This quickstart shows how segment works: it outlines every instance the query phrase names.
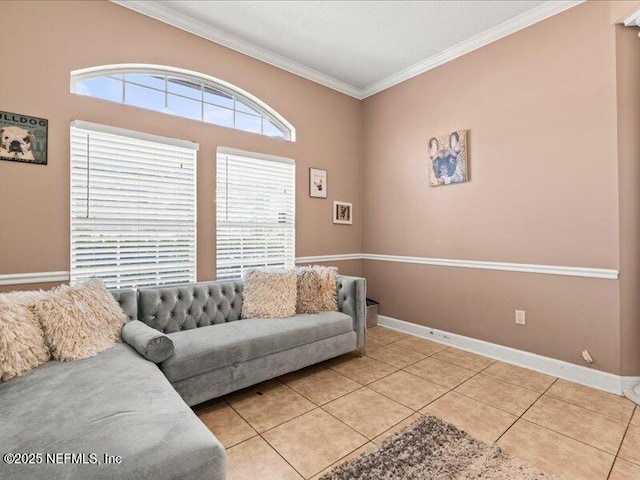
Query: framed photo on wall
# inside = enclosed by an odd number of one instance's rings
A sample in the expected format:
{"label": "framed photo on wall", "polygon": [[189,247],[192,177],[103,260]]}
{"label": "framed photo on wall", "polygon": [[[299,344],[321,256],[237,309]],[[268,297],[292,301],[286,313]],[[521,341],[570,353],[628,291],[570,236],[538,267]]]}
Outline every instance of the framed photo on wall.
{"label": "framed photo on wall", "polygon": [[20,162],[43,165],[47,165],[48,122],[46,119],[8,112],[0,111],[0,160]]}
{"label": "framed photo on wall", "polygon": [[310,197],[317,198],[327,198],[327,171],[322,169],[310,168],[309,171],[309,193]]}
{"label": "framed photo on wall", "polygon": [[430,186],[438,186],[464,182],[468,181],[467,158],[467,130],[459,130],[431,138],[428,143],[428,174]]}
{"label": "framed photo on wall", "polygon": [[351,225],[353,221],[353,210],[352,203],[339,201],[333,201],[333,223],[338,224],[346,224]]}

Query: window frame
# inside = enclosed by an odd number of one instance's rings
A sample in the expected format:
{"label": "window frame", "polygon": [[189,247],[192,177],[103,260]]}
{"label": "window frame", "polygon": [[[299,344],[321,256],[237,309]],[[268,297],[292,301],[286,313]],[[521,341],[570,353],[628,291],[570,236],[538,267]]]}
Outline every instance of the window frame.
{"label": "window frame", "polygon": [[[165,108],[159,112],[180,118],[190,118],[167,113],[168,94],[173,95],[200,103],[201,113],[201,118],[192,120],[223,127],[278,139],[279,137],[264,134],[263,126],[260,133],[241,129],[236,127],[236,113],[246,113],[236,109],[236,101],[243,103],[260,114],[261,119],[267,119],[282,132],[286,141],[296,142],[296,131],[292,124],[274,109],[263,101],[246,91],[230,83],[206,74],[175,67],[149,64],[114,64],[86,68],[71,71],[70,78],[70,92],[82,96],[89,96],[79,92],[76,84],[80,81],[95,78],[122,75],[122,89],[120,101],[101,99],[114,103],[131,106],[135,108],[144,108],[126,103],[125,92],[125,87],[127,83],[159,92],[163,92],[165,96]],[[173,78],[200,85],[203,95],[205,87],[215,90],[233,98],[233,109],[213,104],[210,105],[233,111],[233,126],[227,126],[204,121],[204,106],[211,103],[204,100],[204,95],[199,101],[169,90],[167,78]],[[129,82],[125,79],[127,75],[140,75],[161,76],[165,78],[164,90],[134,82]],[[153,109],[149,111],[159,111]]]}
{"label": "window frame", "polygon": [[[180,285],[197,282],[198,267],[198,167],[198,160],[199,144],[192,141],[162,136],[100,124],[79,120],[72,120],[69,126],[70,145],[69,162],[69,177],[70,181],[69,190],[69,278],[70,284],[74,283],[73,267],[74,257],[74,211],[73,178],[74,165],[72,145],[74,130],[90,132],[102,134],[122,136],[128,139],[161,144],[193,151],[193,249],[192,253],[193,261],[192,278],[185,282],[172,282],[160,283],[157,285]],[[108,287],[114,289],[141,288],[135,285]],[[82,277],[76,280],[83,281]]]}
{"label": "window frame", "polygon": [[[286,256],[283,268],[294,268],[296,260],[296,228],[297,224],[296,217],[296,206],[297,202],[296,191],[296,164],[295,160],[290,158],[241,150],[227,147],[219,146],[216,150],[216,167],[215,190],[215,223],[216,241],[215,245],[216,259],[216,280],[227,280],[241,278],[243,266],[240,266],[241,272],[240,277],[230,277],[228,276],[220,277],[218,258],[219,252],[218,246],[219,238],[219,232],[218,227],[220,220],[218,216],[218,194],[219,190],[218,181],[218,162],[221,156],[225,155],[239,157],[246,159],[252,159],[289,165],[292,167],[291,190],[292,208],[291,212],[292,218],[291,228],[292,244],[292,250],[289,265]],[[255,226],[260,226],[258,222]]]}

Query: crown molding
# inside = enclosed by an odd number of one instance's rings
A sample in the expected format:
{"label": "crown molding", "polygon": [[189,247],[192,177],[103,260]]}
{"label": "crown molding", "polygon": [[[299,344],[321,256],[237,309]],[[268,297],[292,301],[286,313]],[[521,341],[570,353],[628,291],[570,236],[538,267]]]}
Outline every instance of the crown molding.
{"label": "crown molding", "polygon": [[314,82],[355,98],[361,99],[362,90],[356,87],[311,68],[281,56],[255,44],[241,39],[209,25],[201,21],[175,11],[158,1],[154,0],[110,0],[111,2],[193,34],[264,62]]}
{"label": "crown molding", "polygon": [[[157,0],[110,0],[111,2],[211,41],[337,91],[361,100],[398,84],[491,43],[580,4],[586,0],[550,0],[539,6],[477,35],[446,50],[372,84],[364,88],[359,88],[328,75],[272,52],[251,42],[246,41],[191,17],[177,12]],[[636,16],[640,16],[640,11]]]}
{"label": "crown molding", "polygon": [[[537,7],[481,33],[440,53],[393,74],[364,88],[359,88],[328,75],[272,52],[260,46],[237,37],[184,14],[176,12],[157,0],[110,0],[111,2],[178,28],[284,70],[360,100],[364,99],[412,78],[532,25],[585,2],[585,0],[550,0]],[[635,15],[640,18],[640,11]]]}
{"label": "crown molding", "polygon": [[555,15],[583,3],[586,0],[568,0],[564,1],[548,1],[541,5],[481,33],[452,47],[370,85],[363,89],[361,98],[366,98],[428,71],[464,55]]}
{"label": "crown molding", "polygon": [[640,27],[640,9],[637,9],[632,13],[623,18],[623,22],[625,26],[638,27]]}

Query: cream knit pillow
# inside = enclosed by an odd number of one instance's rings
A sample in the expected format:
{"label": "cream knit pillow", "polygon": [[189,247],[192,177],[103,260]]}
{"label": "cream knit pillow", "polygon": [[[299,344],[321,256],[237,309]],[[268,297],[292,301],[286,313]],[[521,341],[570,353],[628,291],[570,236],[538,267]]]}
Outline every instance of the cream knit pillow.
{"label": "cream knit pillow", "polygon": [[297,277],[297,298],[296,313],[318,313],[324,311],[333,311],[337,310],[336,284],[337,267],[313,266],[311,267],[300,267],[296,269]]}
{"label": "cream knit pillow", "polygon": [[80,359],[94,356],[121,341],[121,331],[127,317],[112,296],[106,289],[101,280],[93,279],[75,286],[62,285],[53,290],[50,295],[35,303],[33,310],[43,329],[45,340],[49,346],[54,359],[63,361]]}
{"label": "cream knit pillow", "polygon": [[48,362],[50,355],[49,349],[45,342],[43,333],[30,307],[33,302],[43,297],[46,292],[29,291],[31,292],[12,292],[0,295],[0,383],[24,374],[37,367]]}
{"label": "cream knit pillow", "polygon": [[251,270],[245,273],[243,295],[242,318],[277,318],[294,316],[296,312],[296,299],[297,293],[296,274],[294,270],[265,269],[261,270]]}

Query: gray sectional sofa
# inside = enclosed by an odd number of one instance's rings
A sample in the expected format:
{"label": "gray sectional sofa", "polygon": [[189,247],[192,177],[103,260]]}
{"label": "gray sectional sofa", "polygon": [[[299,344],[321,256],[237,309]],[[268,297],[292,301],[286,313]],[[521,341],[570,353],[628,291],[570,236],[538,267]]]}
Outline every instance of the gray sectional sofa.
{"label": "gray sectional sofa", "polygon": [[[131,321],[140,320],[145,325],[136,329],[135,336],[167,334],[173,344],[173,353],[157,365],[146,359],[127,343],[119,344],[92,358],[70,362],[52,361],[22,377],[0,384],[0,454],[26,453],[25,464],[9,464],[0,460],[0,479],[198,479],[221,480],[225,478],[225,455],[223,446],[191,410],[189,406],[363,347],[366,339],[365,279],[339,276],[337,286],[339,311],[277,319],[240,319],[242,303],[242,283],[237,281],[208,282],[190,285],[114,292],[114,296]],[[55,454],[76,454],[72,458]],[[104,463],[107,454],[112,463]]]}

